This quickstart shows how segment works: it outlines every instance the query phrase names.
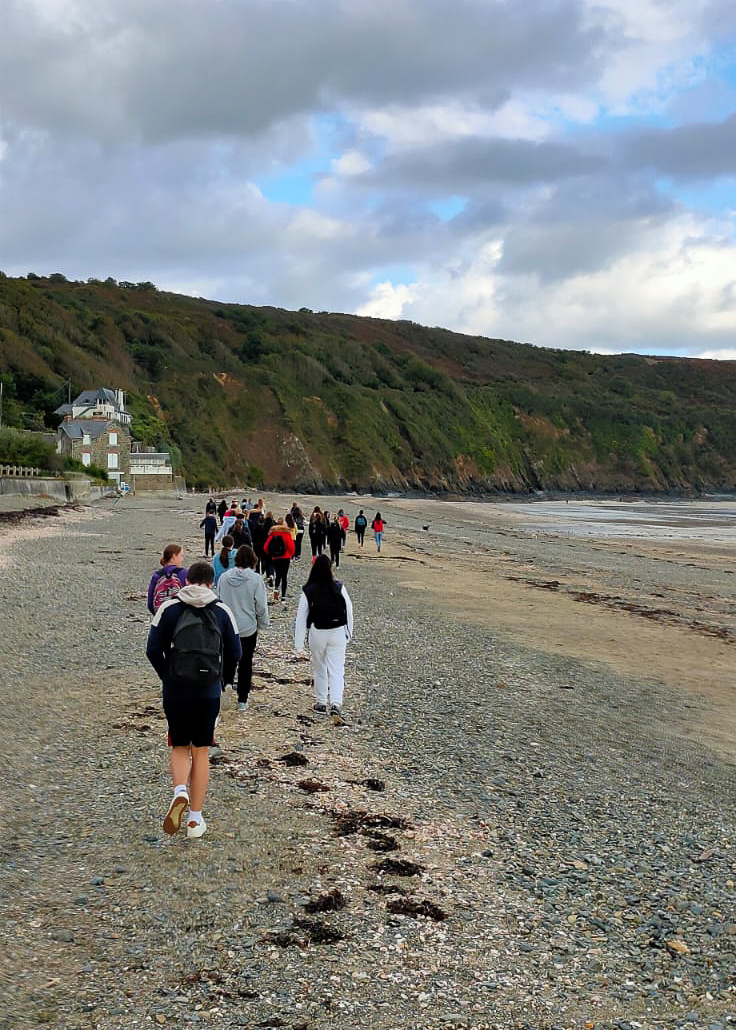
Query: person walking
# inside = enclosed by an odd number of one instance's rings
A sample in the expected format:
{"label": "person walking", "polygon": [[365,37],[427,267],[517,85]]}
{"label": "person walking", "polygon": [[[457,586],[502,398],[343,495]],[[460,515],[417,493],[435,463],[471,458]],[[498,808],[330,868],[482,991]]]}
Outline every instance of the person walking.
{"label": "person walking", "polygon": [[241,657],[241,646],[234,617],[227,607],[219,601],[212,589],[214,573],[209,562],[199,561],[189,568],[189,584],[159,607],[149,630],[146,655],[162,682],[163,707],[167,720],[171,745],[170,765],[174,794],[163,822],[164,833],[172,835],[180,829],[187,807],[189,811],[186,822],[188,838],[200,838],[208,828],[202,815],[209,777],[209,746],[212,740],[224,685],[233,682],[236,664]]}
{"label": "person walking", "polygon": [[362,547],[364,546],[364,538],[368,523],[363,509],[360,509],[359,513],[356,517],[354,523],[354,529],[357,539],[358,544]]}
{"label": "person walking", "polygon": [[345,544],[346,539],[345,532],[341,524],[339,515],[335,515],[327,528],[327,540],[329,544],[331,561],[335,564],[335,569],[339,567],[341,551]]}
{"label": "person walking", "polygon": [[204,558],[207,558],[210,554],[214,557],[215,552],[214,547],[215,539],[218,528],[216,515],[208,512],[200,523],[200,528],[204,528],[205,550]]}
{"label": "person walking", "polygon": [[304,516],[302,510],[296,502],[292,505],[291,514],[295,523],[296,529],[295,548],[294,561],[300,560],[302,549],[302,543],[305,530]]}
{"label": "person walking", "polygon": [[308,529],[313,563],[318,555],[322,554],[325,542],[325,528],[320,506],[315,506],[309,520]]}
{"label": "person walking", "polygon": [[220,577],[228,570],[234,566],[234,543],[232,535],[226,534],[222,540],[222,546],[220,552],[215,556],[213,561],[214,577],[214,582],[216,586]]}
{"label": "person walking", "polygon": [[237,516],[229,534],[232,536],[235,550],[244,545],[252,546],[252,538],[247,524],[242,514]]}
{"label": "person walking", "polygon": [[217,513],[221,524],[222,524],[225,514],[228,508],[227,501],[223,498],[219,503],[217,507]]}
{"label": "person walking", "polygon": [[345,514],[344,509],[340,508],[338,511],[337,516],[339,522],[345,534],[349,528],[349,517]]}
{"label": "person walking", "polygon": [[270,626],[266,589],[262,577],[255,572],[256,556],[251,546],[243,545],[237,551],[235,558],[235,567],[225,572],[220,578],[217,585],[217,596],[233,613],[240,638],[242,653],[238,666],[237,683],[238,710],[244,713],[247,709],[249,696],[252,686],[252,676],[253,658],[257,643],[258,632]]}
{"label": "person walking", "polygon": [[211,495],[206,503],[205,516],[210,515],[216,515],[217,507],[214,500]]}
{"label": "person walking", "polygon": [[384,521],[382,519],[380,512],[377,512],[371,524],[371,527],[374,533],[374,538],[378,552],[380,553],[385,525]]}
{"label": "person walking", "polygon": [[154,572],[149,583],[147,595],[147,607],[150,614],[154,615],[160,606],[168,599],[176,595],[182,587],[187,584],[187,571],[183,566],[184,551],[182,545],[173,543],[165,546],[160,563],[161,568]]}
{"label": "person walking", "polygon": [[257,526],[259,519],[263,514],[263,498],[258,498],[257,502],[252,507],[248,513],[248,527],[251,533],[253,540],[255,540],[255,527]]}
{"label": "person walking", "polygon": [[309,644],[315,691],[314,712],[318,715],[330,714],[334,723],[340,726],[344,721],[342,713],[344,686],[344,672],[346,645],[353,635],[353,609],[351,600],[344,585],[334,578],[332,564],[326,554],[316,558],[300,595],[294,631],[295,652],[302,656],[306,637]]}
{"label": "person walking", "polygon": [[289,565],[295,549],[294,541],[290,530],[283,519],[279,519],[272,527],[264,546],[264,551],[274,575],[273,594],[273,601],[283,600],[286,598]]}

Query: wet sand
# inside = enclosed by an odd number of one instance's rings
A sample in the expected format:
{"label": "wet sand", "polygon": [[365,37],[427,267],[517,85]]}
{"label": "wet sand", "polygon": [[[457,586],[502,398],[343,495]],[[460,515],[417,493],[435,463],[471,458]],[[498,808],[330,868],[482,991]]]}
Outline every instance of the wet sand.
{"label": "wet sand", "polygon": [[[593,663],[627,676],[659,682],[693,697],[692,719],[675,729],[681,736],[705,744],[727,761],[736,762],[736,691],[733,681],[736,634],[733,575],[736,571],[736,507],[729,502],[693,503],[563,502],[524,505],[375,498],[387,523],[383,554],[378,557],[369,531],[365,553],[386,564],[403,590],[422,595],[428,606],[487,628],[511,643]],[[338,503],[353,515],[355,498],[340,498]],[[359,504],[373,517],[365,498]]]}

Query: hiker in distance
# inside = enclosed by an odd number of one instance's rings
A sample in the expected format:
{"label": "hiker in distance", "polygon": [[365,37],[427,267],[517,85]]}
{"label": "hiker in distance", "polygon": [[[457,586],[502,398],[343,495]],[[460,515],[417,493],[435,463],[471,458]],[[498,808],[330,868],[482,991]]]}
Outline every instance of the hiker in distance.
{"label": "hiker in distance", "polygon": [[374,533],[374,538],[378,552],[380,553],[385,525],[380,512],[377,512],[371,524],[371,527]]}
{"label": "hiker in distance", "polygon": [[364,544],[364,538],[368,523],[363,509],[360,509],[359,513],[356,517],[354,523],[354,531],[356,535],[358,544],[362,547]]}
{"label": "hiker in distance", "polygon": [[218,528],[217,519],[213,509],[212,513],[208,511],[203,519],[199,524],[200,528],[204,528],[205,551],[204,556],[206,558],[211,554],[214,558],[214,547],[215,539]]}
{"label": "hiker in distance", "polygon": [[342,583],[335,580],[330,559],[325,554],[315,557],[307,582],[300,593],[294,632],[294,644],[297,655],[302,655],[306,637],[309,643],[315,691],[314,712],[318,715],[330,714],[334,723],[339,726],[344,722],[342,714],[346,644],[353,636],[353,607],[347,591]]}
{"label": "hiker in distance", "polygon": [[225,572],[217,582],[217,595],[230,610],[234,616],[242,648],[242,653],[238,668],[237,684],[238,710],[244,713],[247,709],[248,700],[252,685],[252,665],[259,631],[268,628],[270,624],[265,584],[261,576],[254,571],[257,559],[253,549],[245,544],[237,550],[235,557],[235,567]]}
{"label": "hiker in distance", "polygon": [[341,523],[339,515],[335,515],[327,527],[327,540],[329,544],[331,561],[334,563],[335,568],[338,568],[340,563],[340,554],[346,542],[346,537],[345,530]]}
{"label": "hiker in distance", "polygon": [[163,824],[164,832],[171,835],[180,829],[187,807],[187,838],[200,838],[208,829],[202,814],[209,778],[209,746],[212,740],[224,685],[233,683],[237,663],[241,656],[241,645],[234,617],[213,591],[214,572],[209,562],[201,561],[193,564],[189,570],[189,583],[158,609],[149,631],[146,654],[162,682],[164,712],[167,718],[171,745],[170,764],[174,794]]}
{"label": "hiker in distance", "polygon": [[279,519],[271,528],[263,549],[269,564],[268,572],[274,576],[273,592],[273,600],[277,601],[286,599],[288,573],[290,562],[295,550],[294,538],[290,528],[283,519]]}

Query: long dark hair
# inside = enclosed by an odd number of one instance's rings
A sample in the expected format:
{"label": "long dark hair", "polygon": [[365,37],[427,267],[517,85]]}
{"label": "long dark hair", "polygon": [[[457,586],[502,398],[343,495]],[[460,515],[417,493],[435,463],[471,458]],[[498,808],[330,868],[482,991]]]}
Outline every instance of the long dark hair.
{"label": "long dark hair", "polygon": [[257,559],[253,550],[248,544],[243,544],[238,549],[235,556],[235,567],[246,569],[251,569],[255,567]]}
{"label": "long dark hair", "polygon": [[219,556],[223,569],[227,570],[230,565],[230,553],[234,545],[234,538],[229,534],[225,534],[222,539],[222,547]]}
{"label": "long dark hair", "polygon": [[328,591],[335,588],[336,582],[334,577],[332,561],[325,553],[317,557],[312,565],[306,585],[310,585],[320,590],[324,590]]}

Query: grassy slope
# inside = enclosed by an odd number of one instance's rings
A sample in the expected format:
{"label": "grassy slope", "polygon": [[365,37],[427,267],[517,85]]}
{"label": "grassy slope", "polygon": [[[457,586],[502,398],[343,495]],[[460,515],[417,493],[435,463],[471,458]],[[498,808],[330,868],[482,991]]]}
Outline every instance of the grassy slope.
{"label": "grassy slope", "polygon": [[191,483],[223,483],[238,478],[275,486],[411,488],[463,491],[546,489],[663,490],[709,487],[733,490],[736,477],[736,364],[632,356],[604,357],[460,335],[445,330],[354,316],[223,304],[113,284],[0,278],[0,373],[5,383],[5,423],[57,425],[51,413],[65,398],[64,380],[71,378],[73,391],[100,385],[126,389],[136,437],[158,447],[172,448]]}

